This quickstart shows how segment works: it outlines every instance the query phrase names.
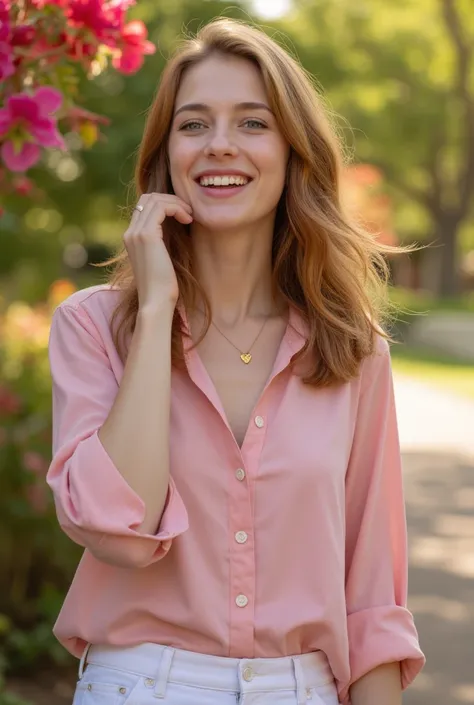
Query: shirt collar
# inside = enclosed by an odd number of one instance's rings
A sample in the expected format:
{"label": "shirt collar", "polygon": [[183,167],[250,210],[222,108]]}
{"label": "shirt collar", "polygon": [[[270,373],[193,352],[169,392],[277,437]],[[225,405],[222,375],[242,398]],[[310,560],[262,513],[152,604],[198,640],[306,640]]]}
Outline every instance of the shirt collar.
{"label": "shirt collar", "polygon": [[[288,362],[294,354],[302,348],[307,338],[307,327],[302,317],[295,307],[290,305],[289,309],[288,324],[281,343],[280,350],[286,347],[290,355]],[[190,356],[195,350],[191,350],[192,346],[192,340],[188,317],[183,302],[178,302],[177,309],[183,323],[184,330],[183,335],[183,346],[186,362],[187,363]]]}

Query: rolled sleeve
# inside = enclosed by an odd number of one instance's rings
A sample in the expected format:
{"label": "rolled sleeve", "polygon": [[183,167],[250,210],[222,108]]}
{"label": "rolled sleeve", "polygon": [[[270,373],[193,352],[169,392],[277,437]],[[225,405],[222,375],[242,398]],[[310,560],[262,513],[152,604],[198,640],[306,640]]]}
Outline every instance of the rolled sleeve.
{"label": "rolled sleeve", "polygon": [[98,431],[106,419],[118,390],[118,384],[97,330],[87,313],[78,308],[62,305],[54,312],[49,343],[49,355],[53,389],[53,458],[47,474],[47,481],[53,492],[59,523],[67,535],[77,543],[87,548],[99,560],[126,567],[147,565],[165,556],[174,538],[188,528],[187,512],[172,478],[170,478],[167,500],[156,534],[141,534],[138,530],[145,517],[145,504],[124,479],[107,453],[98,436]]}
{"label": "rolled sleeve", "polygon": [[351,678],[340,692],[341,703],[348,704],[350,686],[368,672],[385,663],[400,662],[402,689],[407,688],[424,666],[425,658],[419,646],[417,632],[411,612],[407,608],[408,561],[407,554],[407,532],[401,459],[389,348],[386,341],[380,337],[376,353],[363,364],[360,396],[350,460],[346,476],[346,578],[345,585]]}

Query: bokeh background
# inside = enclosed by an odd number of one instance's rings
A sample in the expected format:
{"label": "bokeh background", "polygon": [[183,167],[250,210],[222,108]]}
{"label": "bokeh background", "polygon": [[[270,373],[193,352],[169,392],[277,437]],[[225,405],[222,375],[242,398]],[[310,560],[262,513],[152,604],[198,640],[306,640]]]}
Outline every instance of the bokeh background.
{"label": "bokeh background", "polygon": [[390,295],[401,308],[393,331],[400,343],[391,347],[404,463],[410,554],[410,602],[428,661],[426,668],[403,698],[406,705],[466,705],[474,701],[474,300],[474,7],[471,0],[261,0],[229,4],[216,0],[139,0],[130,15],[144,21],[157,50],[132,77],[107,69],[81,79],[79,87],[83,106],[110,119],[97,142],[93,134],[88,150],[75,134],[67,135],[68,151],[50,150],[31,172],[43,195],[36,197],[26,189],[5,198],[0,228],[0,705],[59,705],[70,703],[77,664],[57,643],[50,632],[81,553],[58,529],[50,495],[43,479],[51,459],[51,393],[47,349],[51,315],[56,305],[73,291],[103,281],[105,271],[91,266],[112,254],[126,227],[126,206],[131,203],[130,179],[147,109],[163,67],[182,31],[192,31],[218,15],[254,20],[299,58],[321,87],[347,150],[348,165],[344,175],[344,194],[365,224],[387,243],[422,243],[418,251],[391,260],[392,280]]}

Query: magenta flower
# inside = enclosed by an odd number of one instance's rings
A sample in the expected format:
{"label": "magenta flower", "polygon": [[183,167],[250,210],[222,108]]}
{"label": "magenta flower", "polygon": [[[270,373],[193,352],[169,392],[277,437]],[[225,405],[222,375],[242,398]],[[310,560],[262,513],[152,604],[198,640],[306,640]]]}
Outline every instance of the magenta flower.
{"label": "magenta flower", "polygon": [[62,96],[60,92],[50,87],[40,87],[33,96],[21,93],[10,96],[6,103],[6,107],[0,110],[0,137],[3,141],[0,152],[5,165],[12,171],[25,171],[35,164],[40,159],[41,147],[65,147],[63,139],[57,128],[56,119],[50,115],[60,107],[62,100]]}
{"label": "magenta flower", "polygon": [[[11,3],[6,0],[0,0],[0,29],[3,25],[8,26],[10,19],[10,15]],[[0,37],[4,39],[5,37]],[[1,36],[1,30],[0,35]]]}
{"label": "magenta flower", "polygon": [[110,38],[112,34],[120,30],[120,24],[122,20],[122,14],[120,6],[118,8],[114,6],[113,11],[109,11],[108,4],[103,2],[103,0],[70,0],[68,14],[68,20],[70,25],[79,28],[87,28],[99,42],[105,41]]}
{"label": "magenta flower", "polygon": [[147,29],[142,21],[137,20],[130,22],[123,27],[121,34],[121,41],[118,46],[120,51],[113,59],[113,66],[123,74],[132,74],[139,70],[144,61],[144,55],[154,54],[156,50],[155,44],[147,40]]}
{"label": "magenta flower", "polygon": [[11,48],[10,44],[4,41],[0,41],[0,81],[4,80],[9,77],[15,73],[14,58]]}

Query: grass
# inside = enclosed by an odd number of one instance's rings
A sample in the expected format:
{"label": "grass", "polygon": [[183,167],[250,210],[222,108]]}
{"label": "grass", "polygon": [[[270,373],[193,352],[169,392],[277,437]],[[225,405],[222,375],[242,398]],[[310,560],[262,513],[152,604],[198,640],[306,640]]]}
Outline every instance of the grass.
{"label": "grass", "polygon": [[445,312],[450,313],[457,312],[474,313],[474,292],[453,298],[437,298],[426,291],[414,291],[400,287],[389,287],[390,300],[398,306],[406,310],[414,313]]}
{"label": "grass", "polygon": [[[474,399],[474,362],[458,360],[450,355],[428,349],[417,348],[404,344],[398,344],[391,347],[393,370],[415,377],[420,380],[460,395]],[[417,314],[438,313],[469,313],[474,315],[474,292],[451,299],[439,299],[425,291],[413,291],[399,287],[391,287],[389,291],[392,302],[396,304],[399,310],[398,318],[402,324],[410,326],[417,321]]]}
{"label": "grass", "polygon": [[392,363],[394,371],[409,375],[443,389],[474,399],[474,362],[460,361],[446,355],[429,350],[413,348],[401,344],[391,346]]}

